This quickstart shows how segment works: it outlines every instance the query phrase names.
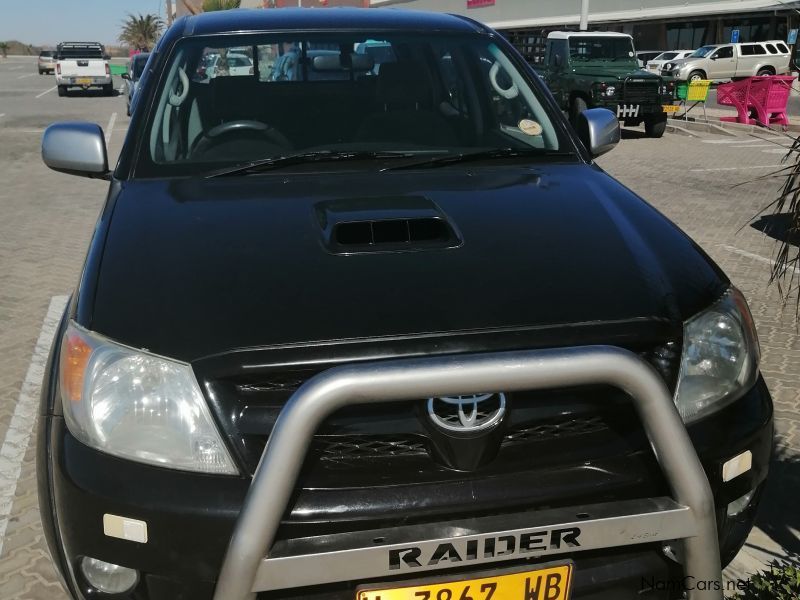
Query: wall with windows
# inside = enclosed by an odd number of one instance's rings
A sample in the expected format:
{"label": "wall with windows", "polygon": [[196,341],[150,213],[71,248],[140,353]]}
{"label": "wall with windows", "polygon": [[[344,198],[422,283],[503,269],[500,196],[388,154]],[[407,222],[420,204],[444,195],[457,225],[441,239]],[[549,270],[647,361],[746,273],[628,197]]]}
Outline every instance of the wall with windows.
{"label": "wall with windows", "polygon": [[[524,27],[578,25],[581,0],[496,0],[490,4],[480,4],[475,8],[468,8],[472,3],[467,0],[369,0],[372,7],[390,6],[464,14],[497,28],[506,29]],[[684,19],[692,19],[702,16],[743,15],[762,10],[786,10],[785,0],[590,0],[589,24],[597,23],[668,19],[679,15]]]}

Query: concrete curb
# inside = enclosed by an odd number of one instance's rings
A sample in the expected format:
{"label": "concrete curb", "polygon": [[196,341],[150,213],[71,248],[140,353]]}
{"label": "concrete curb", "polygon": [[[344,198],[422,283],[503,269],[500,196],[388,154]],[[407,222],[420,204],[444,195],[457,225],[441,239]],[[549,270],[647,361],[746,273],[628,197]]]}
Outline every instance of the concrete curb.
{"label": "concrete curb", "polygon": [[755,125],[750,125],[720,121],[712,117],[707,121],[697,121],[678,119],[668,119],[668,128],[677,128],[686,130],[690,132],[696,132],[735,137],[755,133],[762,133],[771,132],[779,134],[784,133],[795,134],[800,132],[800,125],[794,124],[790,124],[786,132],[779,127],[768,128]]}

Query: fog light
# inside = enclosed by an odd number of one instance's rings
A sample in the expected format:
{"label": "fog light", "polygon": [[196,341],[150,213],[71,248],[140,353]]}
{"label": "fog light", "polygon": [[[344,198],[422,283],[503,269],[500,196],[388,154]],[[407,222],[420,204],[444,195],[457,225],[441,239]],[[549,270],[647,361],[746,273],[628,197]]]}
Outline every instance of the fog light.
{"label": "fog light", "polygon": [[749,505],[756,490],[752,490],[738,499],[730,503],[727,508],[727,513],[728,517],[736,517],[745,511]]}
{"label": "fog light", "polygon": [[137,570],[109,563],[89,557],[83,557],[80,564],[81,570],[88,583],[98,591],[110,594],[121,594],[132,590],[138,582],[139,576]]}

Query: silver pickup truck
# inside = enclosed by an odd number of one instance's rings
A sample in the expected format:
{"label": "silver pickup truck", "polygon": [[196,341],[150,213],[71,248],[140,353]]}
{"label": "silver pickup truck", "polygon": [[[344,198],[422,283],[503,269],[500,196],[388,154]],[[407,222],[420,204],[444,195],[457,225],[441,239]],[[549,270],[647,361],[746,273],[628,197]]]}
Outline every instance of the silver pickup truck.
{"label": "silver pickup truck", "polygon": [[113,95],[113,84],[109,61],[102,44],[94,42],[65,42],[58,45],[56,57],[56,80],[59,96],[66,96],[69,88],[74,87],[79,87],[86,90],[92,87],[100,87],[107,96]]}
{"label": "silver pickup truck", "polygon": [[680,80],[692,81],[706,79],[717,81],[754,76],[785,74],[790,70],[790,50],[783,41],[774,40],[763,42],[722,44],[702,46],[685,59],[667,62],[661,72],[662,75],[668,75]]}

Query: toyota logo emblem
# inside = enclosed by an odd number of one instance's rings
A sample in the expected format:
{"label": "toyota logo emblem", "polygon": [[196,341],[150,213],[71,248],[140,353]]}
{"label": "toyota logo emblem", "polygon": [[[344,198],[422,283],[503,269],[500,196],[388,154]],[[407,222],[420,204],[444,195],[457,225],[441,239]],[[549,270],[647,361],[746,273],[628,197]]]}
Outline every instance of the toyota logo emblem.
{"label": "toyota logo emblem", "polygon": [[429,398],[427,404],[428,416],[436,426],[446,431],[460,433],[475,433],[490,429],[499,423],[505,414],[506,406],[505,394],[500,393],[486,393],[482,394],[466,395],[449,397]]}

